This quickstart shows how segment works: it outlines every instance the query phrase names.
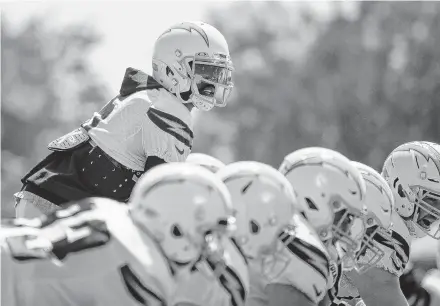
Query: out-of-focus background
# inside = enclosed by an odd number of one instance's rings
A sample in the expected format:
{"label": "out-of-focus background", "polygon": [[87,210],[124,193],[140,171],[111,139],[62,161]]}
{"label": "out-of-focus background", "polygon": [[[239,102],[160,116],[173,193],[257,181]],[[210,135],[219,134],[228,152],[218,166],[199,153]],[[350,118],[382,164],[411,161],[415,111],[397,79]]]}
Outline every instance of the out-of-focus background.
{"label": "out-of-focus background", "polygon": [[[277,167],[287,153],[305,146],[322,146],[338,150],[352,159],[364,162],[379,170],[388,153],[401,143],[414,140],[440,141],[440,2],[198,2],[179,1],[135,2],[78,2],[21,2],[2,4],[1,27],[1,118],[2,216],[13,216],[13,193],[21,188],[20,178],[49,152],[45,147],[50,141],[74,129],[117,93],[126,68],[130,66],[150,72],[152,48],[155,39],[168,26],[182,20],[203,20],[216,26],[227,38],[236,70],[234,76],[235,87],[229,107],[205,113],[195,113],[195,151],[211,154],[226,162],[241,160],[258,160]],[[429,239],[421,241],[415,252],[423,253]]]}

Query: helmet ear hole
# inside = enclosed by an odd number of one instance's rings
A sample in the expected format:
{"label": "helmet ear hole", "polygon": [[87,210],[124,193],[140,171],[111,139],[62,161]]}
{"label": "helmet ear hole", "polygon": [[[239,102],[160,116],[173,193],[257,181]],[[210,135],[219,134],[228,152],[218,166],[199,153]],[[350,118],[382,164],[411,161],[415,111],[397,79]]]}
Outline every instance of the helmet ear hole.
{"label": "helmet ear hole", "polygon": [[173,76],[174,76],[174,73],[169,67],[168,65],[166,68],[166,74],[168,77]]}
{"label": "helmet ear hole", "polygon": [[314,201],[307,197],[306,196],[305,200],[307,204],[310,209],[315,210],[316,210],[317,212],[318,208],[314,202]]}
{"label": "helmet ear hole", "polygon": [[174,224],[171,228],[171,230],[173,237],[180,238],[184,235],[183,234],[180,228],[177,224]]}
{"label": "helmet ear hole", "polygon": [[406,198],[406,195],[401,184],[399,184],[397,189],[398,189],[397,191],[400,197],[402,198]]}
{"label": "helmet ear hole", "polygon": [[250,232],[253,234],[258,234],[260,230],[260,226],[258,224],[255,220],[250,220]]}

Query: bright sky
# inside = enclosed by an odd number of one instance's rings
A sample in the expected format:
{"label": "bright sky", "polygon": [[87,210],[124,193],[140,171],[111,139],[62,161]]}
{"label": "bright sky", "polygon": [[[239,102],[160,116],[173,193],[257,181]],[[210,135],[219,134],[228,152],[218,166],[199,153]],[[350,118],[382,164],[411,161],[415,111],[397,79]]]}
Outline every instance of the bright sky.
{"label": "bright sky", "polygon": [[[52,1],[1,1],[2,15],[18,29],[25,24],[26,20],[35,15],[45,16],[48,24],[54,27],[62,27],[70,23],[77,23],[83,21],[90,23],[103,35],[103,41],[96,49],[91,58],[96,70],[108,84],[110,90],[118,91],[126,68],[132,67],[151,73],[151,63],[152,49],[156,38],[169,26],[183,20],[203,20],[208,11],[228,6],[232,1],[223,0],[213,1],[205,0],[193,1],[183,0],[167,1],[163,0],[149,1],[104,1],[100,0]],[[323,1],[309,3],[316,13],[323,16],[327,15],[329,10],[329,2]]]}
{"label": "bright sky", "polygon": [[98,71],[108,83],[110,90],[118,91],[126,68],[130,66],[140,69],[146,72],[151,72],[151,64],[152,48],[155,40],[168,26],[183,20],[203,20],[206,12],[212,8],[228,6],[228,1],[160,1],[98,1],[54,1],[28,2],[16,1],[12,3],[2,3],[2,15],[10,21],[14,27],[20,28],[28,18],[34,15],[48,16],[50,26],[62,27],[63,25],[84,20],[92,23],[103,36],[103,41],[92,56],[93,63]]}

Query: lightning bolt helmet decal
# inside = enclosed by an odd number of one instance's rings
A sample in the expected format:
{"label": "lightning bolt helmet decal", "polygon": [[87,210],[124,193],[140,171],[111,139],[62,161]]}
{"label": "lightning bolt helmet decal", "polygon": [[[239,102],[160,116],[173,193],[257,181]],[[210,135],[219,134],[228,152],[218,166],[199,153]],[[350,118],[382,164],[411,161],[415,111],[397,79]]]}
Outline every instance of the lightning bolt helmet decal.
{"label": "lightning bolt helmet decal", "polygon": [[193,30],[196,32],[200,34],[200,35],[204,40],[208,47],[210,46],[208,35],[206,33],[203,29],[202,27],[201,27],[197,24],[190,22],[182,22],[180,23],[175,25],[171,27],[159,36],[159,38],[165,34],[171,32],[171,30],[176,29],[181,29],[186,30],[190,32]]}

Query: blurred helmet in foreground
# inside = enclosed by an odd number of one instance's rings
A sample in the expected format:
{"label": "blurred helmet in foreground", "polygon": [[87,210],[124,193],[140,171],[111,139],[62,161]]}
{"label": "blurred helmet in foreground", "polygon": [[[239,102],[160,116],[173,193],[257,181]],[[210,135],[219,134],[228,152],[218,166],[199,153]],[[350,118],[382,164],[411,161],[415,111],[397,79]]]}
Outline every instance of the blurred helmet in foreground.
{"label": "blurred helmet in foreground", "polygon": [[138,226],[145,229],[162,247],[167,257],[180,266],[189,266],[200,258],[201,252],[208,247],[216,249],[218,246],[208,246],[208,243],[217,243],[219,239],[212,239],[218,236],[227,235],[234,227],[235,220],[230,195],[226,187],[218,177],[209,171],[201,167],[187,163],[170,163],[160,165],[147,172],[138,182],[135,186],[129,202],[132,216]]}
{"label": "blurred helmet in foreground", "polygon": [[217,174],[226,185],[231,194],[234,207],[237,211],[237,230],[234,234],[236,241],[242,248],[246,256],[252,259],[261,258],[276,251],[278,236],[282,230],[291,220],[295,213],[303,209],[299,206],[292,188],[287,180],[275,169],[268,165],[256,162],[245,161],[230,164],[221,169]]}
{"label": "blurred helmet in foreground", "polygon": [[286,156],[279,170],[289,181],[298,196],[299,201],[304,202],[305,216],[309,222],[315,229],[323,242],[331,242],[334,246],[338,242],[345,254],[353,254],[360,248],[360,240],[365,233],[364,218],[366,211],[366,207],[364,203],[366,192],[365,183],[360,173],[348,158],[333,150],[317,147],[311,147],[298,150]]}
{"label": "blurred helmet in foreground", "polygon": [[225,164],[218,159],[212,156],[206,154],[200,153],[192,153],[187,156],[186,162],[198,165],[203,167],[209,170],[214,173],[218,172],[219,170],[225,166]]}

